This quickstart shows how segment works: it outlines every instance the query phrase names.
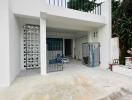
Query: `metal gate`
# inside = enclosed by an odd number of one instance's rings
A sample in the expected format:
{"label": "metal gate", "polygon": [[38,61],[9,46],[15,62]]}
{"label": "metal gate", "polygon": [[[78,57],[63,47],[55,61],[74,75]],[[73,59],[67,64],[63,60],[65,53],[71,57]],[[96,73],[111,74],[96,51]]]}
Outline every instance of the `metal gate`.
{"label": "metal gate", "polygon": [[63,69],[63,60],[62,62],[63,54],[63,39],[57,38],[47,38],[47,72],[51,72],[62,71]]}
{"label": "metal gate", "polygon": [[83,64],[84,64],[91,67],[99,66],[100,64],[100,43],[83,43],[82,46],[82,54]]}
{"label": "metal gate", "polygon": [[23,38],[24,52],[24,66],[26,69],[30,69],[39,68],[40,66],[40,27],[37,25],[35,25],[27,24],[23,26],[24,30]]}

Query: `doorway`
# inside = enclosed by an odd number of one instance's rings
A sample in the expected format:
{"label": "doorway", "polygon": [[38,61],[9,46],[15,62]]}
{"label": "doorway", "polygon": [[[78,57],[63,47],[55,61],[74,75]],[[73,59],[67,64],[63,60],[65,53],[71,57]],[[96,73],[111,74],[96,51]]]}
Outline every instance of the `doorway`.
{"label": "doorway", "polygon": [[65,56],[68,57],[72,57],[72,39],[65,39]]}
{"label": "doorway", "polygon": [[62,71],[63,69],[63,63],[62,59],[63,55],[63,39],[61,38],[47,38],[47,62],[48,60],[47,67],[47,72],[50,73],[48,72],[53,72]]}

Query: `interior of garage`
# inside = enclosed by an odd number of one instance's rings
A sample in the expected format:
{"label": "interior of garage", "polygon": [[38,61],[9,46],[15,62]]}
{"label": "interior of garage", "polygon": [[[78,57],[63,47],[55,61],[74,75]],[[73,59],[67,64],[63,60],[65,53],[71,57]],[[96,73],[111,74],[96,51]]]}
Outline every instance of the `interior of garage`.
{"label": "interior of garage", "polygon": [[[87,48],[83,48],[83,44],[86,43],[91,43],[91,37],[93,36],[91,32],[85,31],[73,30],[54,28],[47,27],[46,31],[47,41],[47,71],[48,73],[53,72],[62,71],[66,69],[64,68],[68,66],[68,64],[76,63],[76,61],[78,61],[82,64],[86,65],[87,66],[98,66],[99,64],[100,63],[97,64],[95,63],[96,61],[93,62],[96,64],[89,65],[91,64],[90,60],[90,54],[88,55],[85,54],[85,51],[88,52]],[[20,25],[21,37],[21,70],[24,70],[22,73],[24,73],[25,75],[25,69],[27,69],[27,73],[31,73],[31,75],[36,72],[40,74],[40,39],[39,41],[40,35],[40,28],[39,21],[37,20],[32,20],[26,19],[28,20],[23,19],[26,21],[20,20],[19,21]],[[98,54],[96,57],[97,58],[98,55],[98,57],[100,56],[99,53]],[[94,38],[95,40],[97,39],[95,38]],[[97,42],[95,41],[94,41],[95,43]],[[99,59],[98,59],[98,60],[99,63]],[[31,52],[28,52],[29,51]],[[88,57],[89,55],[89,58]],[[62,61],[59,61],[60,60]]]}
{"label": "interior of garage", "polygon": [[[89,42],[89,37],[88,37],[90,33],[89,32],[77,31],[73,30],[57,29],[48,28],[47,31],[47,48],[48,46],[47,53],[47,62],[48,72],[52,72],[61,71],[63,70],[63,65],[65,65],[69,63],[71,63],[76,60],[80,61],[80,63],[82,63],[87,66],[92,67],[94,67],[99,66],[100,62],[100,51],[99,46],[101,45],[97,42]],[[57,61],[61,56],[62,62]],[[82,44],[87,44],[87,47],[85,47],[85,45]],[[50,45],[50,50],[49,48]]]}

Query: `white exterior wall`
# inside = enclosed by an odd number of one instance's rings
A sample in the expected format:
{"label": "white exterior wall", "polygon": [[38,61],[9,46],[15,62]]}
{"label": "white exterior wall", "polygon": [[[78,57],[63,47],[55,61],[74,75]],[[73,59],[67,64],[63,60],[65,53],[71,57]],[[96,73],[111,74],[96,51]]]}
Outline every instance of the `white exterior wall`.
{"label": "white exterior wall", "polygon": [[3,87],[8,86],[10,82],[8,81],[10,80],[9,77],[10,72],[9,69],[9,64],[10,66],[9,61],[10,63],[9,58],[9,7],[8,3],[9,4],[8,0],[1,0],[0,7],[0,70],[1,68],[0,73],[0,87]]}
{"label": "white exterior wall", "polygon": [[9,49],[10,63],[10,82],[12,82],[16,77],[18,75],[20,71],[20,36],[19,25],[17,20],[13,13],[12,8],[11,2],[10,0],[9,7]]}
{"label": "white exterior wall", "polygon": [[19,16],[19,15],[23,16],[27,16],[32,17],[40,18],[40,0],[12,0],[13,10],[14,13]]}
{"label": "white exterior wall", "polygon": [[99,41],[101,45],[100,50],[100,54],[101,66],[100,64],[101,68],[105,69],[108,68],[109,65],[111,61],[111,50],[110,52],[111,48],[111,0],[106,0],[102,6],[102,12],[104,13],[102,13],[105,17],[106,15],[106,25],[98,29],[98,41]]}
{"label": "white exterior wall", "polygon": [[[98,31],[93,31],[88,34],[88,39],[89,41],[87,42],[99,42],[98,37],[99,33],[98,35]],[[94,32],[97,32],[97,36],[95,38],[94,36]]]}
{"label": "white exterior wall", "polygon": [[84,43],[88,42],[88,36],[86,36],[79,38],[75,39],[75,55],[76,59],[81,60],[82,58],[82,43]]}
{"label": "white exterior wall", "polygon": [[1,67],[0,74],[0,87],[2,87],[9,86],[11,82],[15,79],[18,74],[20,70],[19,65],[20,67],[20,35],[19,28],[16,17],[14,15],[12,11],[12,7],[11,2],[10,0],[2,0],[2,3],[0,3],[0,13],[1,11],[0,16],[1,14],[0,23],[1,21],[0,25],[1,29],[0,30],[0,56],[1,54],[0,59],[0,63]]}

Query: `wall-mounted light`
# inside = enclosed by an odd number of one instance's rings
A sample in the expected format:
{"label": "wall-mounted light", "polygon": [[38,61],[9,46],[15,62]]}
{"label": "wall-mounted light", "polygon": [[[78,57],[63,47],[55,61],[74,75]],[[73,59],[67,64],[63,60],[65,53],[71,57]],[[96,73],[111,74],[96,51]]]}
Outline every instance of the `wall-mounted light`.
{"label": "wall-mounted light", "polygon": [[94,38],[98,37],[97,36],[97,32],[94,32],[93,35]]}

